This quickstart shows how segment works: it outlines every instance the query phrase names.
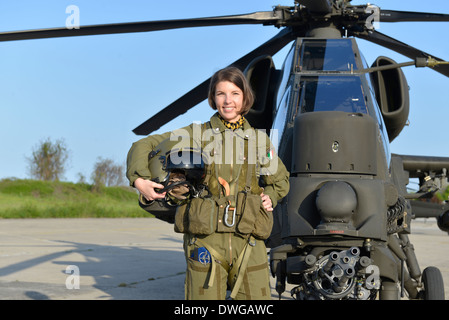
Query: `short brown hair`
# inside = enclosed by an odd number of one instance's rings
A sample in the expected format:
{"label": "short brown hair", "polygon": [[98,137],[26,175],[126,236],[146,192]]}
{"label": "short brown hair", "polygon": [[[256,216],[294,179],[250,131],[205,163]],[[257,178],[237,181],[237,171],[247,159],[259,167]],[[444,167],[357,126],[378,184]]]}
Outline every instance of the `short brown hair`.
{"label": "short brown hair", "polygon": [[215,94],[216,86],[219,82],[226,81],[231,82],[242,90],[243,94],[243,104],[241,112],[241,115],[246,115],[249,111],[253,105],[255,99],[253,91],[250,84],[241,70],[235,67],[227,67],[216,72],[211,78],[210,85],[209,84],[208,102],[212,109],[217,110],[214,99]]}

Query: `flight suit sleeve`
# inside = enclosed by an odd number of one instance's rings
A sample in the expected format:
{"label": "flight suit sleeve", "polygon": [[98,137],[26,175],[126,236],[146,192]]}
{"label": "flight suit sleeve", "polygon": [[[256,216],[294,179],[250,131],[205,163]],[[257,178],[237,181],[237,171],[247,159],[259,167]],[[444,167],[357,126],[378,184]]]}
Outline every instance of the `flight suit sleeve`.
{"label": "flight suit sleeve", "polygon": [[192,135],[192,125],[161,134],[151,135],[141,139],[132,144],[127,156],[127,166],[126,175],[129,180],[130,186],[134,186],[134,183],[137,178],[151,179],[152,177],[151,173],[148,167],[148,159],[149,153],[153,150],[164,140],[171,137],[173,135],[174,137],[181,136]]}
{"label": "flight suit sleeve", "polygon": [[127,158],[127,168],[126,175],[129,181],[130,186],[134,186],[135,180],[140,177],[146,179],[151,179],[151,174],[148,167],[148,155],[157,145],[170,136],[170,132],[167,133],[149,136],[139,140],[133,143],[128,153]]}
{"label": "flight suit sleeve", "polygon": [[290,174],[289,173],[282,161],[277,155],[267,135],[266,147],[262,147],[260,157],[260,172],[262,181],[264,185],[264,194],[269,195],[274,208],[280,200],[288,194],[290,188],[289,179]]}

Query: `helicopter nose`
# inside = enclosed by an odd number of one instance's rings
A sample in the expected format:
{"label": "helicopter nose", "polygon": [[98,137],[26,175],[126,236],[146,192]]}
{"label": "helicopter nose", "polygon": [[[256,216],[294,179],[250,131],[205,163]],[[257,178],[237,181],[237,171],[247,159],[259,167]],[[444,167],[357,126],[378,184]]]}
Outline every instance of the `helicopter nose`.
{"label": "helicopter nose", "polygon": [[353,188],[347,183],[343,181],[329,181],[322,186],[318,191],[316,198],[316,207],[324,222],[337,222],[348,223],[357,206],[357,197]]}

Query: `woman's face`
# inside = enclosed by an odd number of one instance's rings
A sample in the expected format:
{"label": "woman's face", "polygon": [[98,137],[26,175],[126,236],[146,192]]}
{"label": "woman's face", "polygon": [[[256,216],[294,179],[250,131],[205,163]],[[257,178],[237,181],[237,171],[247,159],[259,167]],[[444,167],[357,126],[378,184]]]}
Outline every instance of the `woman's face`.
{"label": "woman's face", "polygon": [[215,94],[214,99],[217,110],[223,119],[230,122],[235,122],[239,120],[241,116],[241,112],[243,104],[243,93],[241,89],[237,86],[231,82],[227,81],[222,81],[217,83],[215,90]]}

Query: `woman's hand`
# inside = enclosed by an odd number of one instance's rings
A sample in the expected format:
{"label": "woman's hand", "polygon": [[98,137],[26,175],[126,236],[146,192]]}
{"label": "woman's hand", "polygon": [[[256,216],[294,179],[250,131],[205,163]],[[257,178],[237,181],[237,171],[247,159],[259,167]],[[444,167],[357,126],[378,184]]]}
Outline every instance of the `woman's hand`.
{"label": "woman's hand", "polygon": [[146,200],[151,201],[165,198],[165,192],[163,193],[158,193],[154,190],[156,189],[162,189],[165,187],[164,186],[155,182],[150,180],[146,180],[142,178],[137,178],[134,183],[134,187],[143,195]]}
{"label": "woman's hand", "polygon": [[262,193],[261,194],[262,201],[263,207],[264,207],[266,211],[271,212],[269,211],[273,211],[272,202],[269,196]]}

